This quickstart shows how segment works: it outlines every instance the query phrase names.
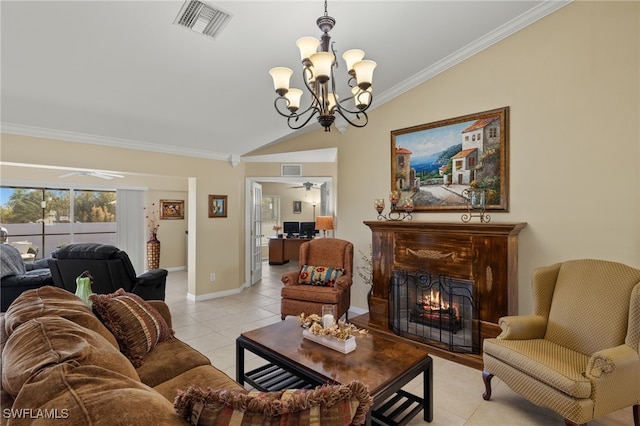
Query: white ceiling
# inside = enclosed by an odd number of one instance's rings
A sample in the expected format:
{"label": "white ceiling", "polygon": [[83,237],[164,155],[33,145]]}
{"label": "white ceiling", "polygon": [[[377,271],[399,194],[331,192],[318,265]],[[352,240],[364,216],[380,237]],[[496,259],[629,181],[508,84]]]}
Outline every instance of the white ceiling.
{"label": "white ceiling", "polygon": [[[294,42],[303,35],[321,36],[314,21],[325,12],[323,1],[205,1],[231,14],[232,18],[215,41],[172,24],[182,5],[182,1],[1,1],[1,119],[3,132],[49,137],[218,159],[237,157],[291,136],[285,120],[273,110],[275,94],[268,70],[276,65],[294,68],[293,85],[301,86],[299,55]],[[379,64],[374,74],[374,106],[381,104],[566,4],[562,1],[328,1],[328,14],[338,21],[331,34],[338,55],[351,48],[361,48]],[[346,78],[336,82],[346,88]],[[345,73],[341,62],[338,74]]]}

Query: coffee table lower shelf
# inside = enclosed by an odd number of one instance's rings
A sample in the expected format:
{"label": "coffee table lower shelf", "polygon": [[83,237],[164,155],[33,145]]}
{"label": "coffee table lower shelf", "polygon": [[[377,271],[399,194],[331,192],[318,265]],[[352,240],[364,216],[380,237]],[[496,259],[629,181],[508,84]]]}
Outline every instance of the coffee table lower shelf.
{"label": "coffee table lower shelf", "polygon": [[[371,413],[371,424],[390,426],[401,426],[406,424],[421,411],[426,407],[423,398],[421,398],[401,389],[384,401],[377,403]],[[311,383],[296,376],[292,373],[272,363],[267,364],[245,373],[244,381],[256,390],[264,392],[274,392],[289,389],[312,389],[322,384],[318,383]]]}

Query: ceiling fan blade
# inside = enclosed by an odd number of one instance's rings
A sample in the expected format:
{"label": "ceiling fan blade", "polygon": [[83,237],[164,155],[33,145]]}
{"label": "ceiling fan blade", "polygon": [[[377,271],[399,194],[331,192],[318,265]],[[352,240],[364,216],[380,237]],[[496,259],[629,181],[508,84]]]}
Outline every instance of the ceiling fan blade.
{"label": "ceiling fan blade", "polygon": [[96,177],[110,180],[114,178],[123,178],[124,176],[116,174],[109,173],[95,172],[90,172],[89,174]]}
{"label": "ceiling fan blade", "polygon": [[61,178],[64,178],[76,175],[79,173],[77,172],[70,172],[72,173],[70,173],[65,174],[57,177]]}

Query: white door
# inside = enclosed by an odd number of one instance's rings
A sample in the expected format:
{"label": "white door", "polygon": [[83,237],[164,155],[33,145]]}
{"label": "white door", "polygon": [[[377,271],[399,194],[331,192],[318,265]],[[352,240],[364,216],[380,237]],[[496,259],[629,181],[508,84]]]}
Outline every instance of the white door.
{"label": "white door", "polygon": [[262,185],[252,181],[251,186],[252,201],[251,206],[251,216],[250,220],[251,226],[251,285],[253,285],[262,279],[262,226],[261,219],[262,197]]}

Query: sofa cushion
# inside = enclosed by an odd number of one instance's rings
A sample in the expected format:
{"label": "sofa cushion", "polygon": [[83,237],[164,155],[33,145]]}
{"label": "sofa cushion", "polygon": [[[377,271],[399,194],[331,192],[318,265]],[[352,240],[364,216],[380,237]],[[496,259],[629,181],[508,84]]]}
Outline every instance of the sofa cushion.
{"label": "sofa cushion", "polygon": [[373,401],[366,386],[360,382],[355,381],[347,385],[322,386],[312,390],[288,390],[270,393],[227,390],[205,390],[194,385],[185,391],[180,391],[174,405],[178,414],[194,425],[228,425],[232,424],[263,425],[292,425],[315,424],[334,426],[340,425],[363,424]]}
{"label": "sofa cushion", "polygon": [[[138,375],[143,383],[153,387],[172,379],[182,374],[187,371],[199,366],[207,366],[211,365],[210,360],[199,352],[178,339],[170,339],[158,344],[147,356],[143,365],[137,368]],[[171,362],[167,362],[170,358]]]}
{"label": "sofa cushion", "polygon": [[202,365],[184,372],[154,387],[154,389],[170,401],[174,401],[178,394],[178,389],[186,389],[191,386],[199,386],[203,388],[224,389],[241,391],[245,389],[226,374],[212,365]]}
{"label": "sofa cushion", "polygon": [[320,286],[333,286],[336,280],[342,276],[344,272],[344,269],[324,266],[317,266],[303,265],[300,272],[298,282],[300,284],[304,284]]}
{"label": "sofa cushion", "polygon": [[[22,418],[12,418],[10,424],[14,426],[87,425],[187,425],[185,421],[176,415],[171,403],[149,387],[137,381],[116,372],[101,367],[88,365],[76,366],[69,361],[45,369],[28,379],[16,398],[12,408],[16,412],[26,413]],[[38,413],[45,414],[38,417]]]}
{"label": "sofa cushion", "polygon": [[116,348],[96,332],[78,325],[66,319],[58,317],[40,317],[29,321],[23,324],[11,334],[6,343],[2,355],[2,386],[14,399],[24,384],[31,376],[52,365],[63,363],[69,363],[75,366],[82,365],[90,365],[99,366],[138,381],[139,377],[132,365],[127,360]]}
{"label": "sofa cushion", "polygon": [[144,362],[146,355],[159,343],[172,337],[172,332],[164,319],[157,310],[138,296],[132,293],[127,293],[122,288],[114,293],[106,295],[92,294],[89,299],[93,302],[93,309],[102,322],[113,334],[118,342],[121,351],[131,362],[136,367],[140,367]]}
{"label": "sofa cushion", "polygon": [[58,316],[69,320],[79,325],[90,329],[98,333],[110,342],[117,349],[118,343],[113,335],[100,321],[82,299],[63,289],[51,286],[45,286],[40,288],[24,291],[9,307],[5,315],[5,326],[7,335],[9,335],[22,324],[32,319],[44,316]]}

